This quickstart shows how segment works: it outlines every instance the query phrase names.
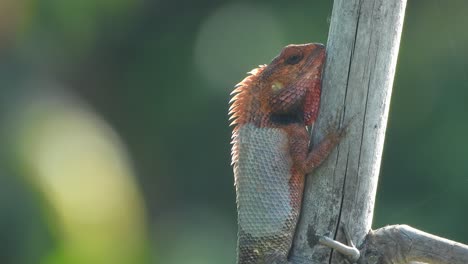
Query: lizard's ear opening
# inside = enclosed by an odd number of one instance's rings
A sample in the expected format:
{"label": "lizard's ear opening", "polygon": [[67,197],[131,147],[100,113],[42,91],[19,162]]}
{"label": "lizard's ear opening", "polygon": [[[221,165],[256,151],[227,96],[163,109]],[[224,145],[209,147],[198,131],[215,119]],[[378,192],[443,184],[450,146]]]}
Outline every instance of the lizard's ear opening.
{"label": "lizard's ear opening", "polygon": [[274,81],[271,86],[272,91],[275,92],[276,92],[284,88],[284,84],[282,82],[278,81]]}

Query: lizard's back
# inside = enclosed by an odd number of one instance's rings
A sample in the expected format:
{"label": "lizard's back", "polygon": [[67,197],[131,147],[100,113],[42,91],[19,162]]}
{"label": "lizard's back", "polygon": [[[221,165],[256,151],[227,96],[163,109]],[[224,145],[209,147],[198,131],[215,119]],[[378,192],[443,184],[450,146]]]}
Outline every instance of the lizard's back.
{"label": "lizard's back", "polygon": [[298,211],[292,203],[290,193],[291,170],[293,162],[289,154],[288,138],[286,132],[278,128],[257,127],[252,124],[246,124],[239,128],[237,142],[238,159],[235,168],[235,181],[237,197],[239,233],[238,250],[239,263],[245,264],[265,263],[267,258],[286,257],[290,248],[297,219]]}

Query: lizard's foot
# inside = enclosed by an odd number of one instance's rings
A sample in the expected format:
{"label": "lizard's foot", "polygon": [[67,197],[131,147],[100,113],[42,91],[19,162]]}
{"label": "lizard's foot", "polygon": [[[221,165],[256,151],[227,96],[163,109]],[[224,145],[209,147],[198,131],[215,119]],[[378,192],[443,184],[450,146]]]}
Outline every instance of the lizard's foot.
{"label": "lizard's foot", "polygon": [[312,147],[311,151],[308,154],[303,167],[305,173],[310,173],[322,163],[329,155],[332,151],[338,144],[343,137],[345,136],[348,126],[343,127],[339,128],[333,128],[333,126],[328,126],[327,132],[321,142]]}
{"label": "lizard's foot", "polygon": [[351,123],[353,122],[356,116],[353,116],[346,121],[342,120],[341,122],[341,116],[338,116],[334,118],[336,119],[329,120],[328,124],[325,131],[326,131],[325,135],[329,137],[335,137],[338,141],[344,137],[348,132],[350,128]]}
{"label": "lizard's foot", "polygon": [[341,224],[341,225],[349,246],[325,236],[323,236],[319,237],[319,243],[323,245],[331,248],[335,250],[343,255],[352,263],[356,263],[357,261],[360,257],[360,251],[356,248],[344,223]]}

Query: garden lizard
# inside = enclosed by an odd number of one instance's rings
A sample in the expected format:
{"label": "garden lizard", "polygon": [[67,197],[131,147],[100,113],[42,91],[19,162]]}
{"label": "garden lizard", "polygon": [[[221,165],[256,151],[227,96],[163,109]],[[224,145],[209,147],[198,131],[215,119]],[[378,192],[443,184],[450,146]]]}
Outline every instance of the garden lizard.
{"label": "garden lizard", "polygon": [[292,243],[300,211],[304,187],[305,175],[311,172],[324,160],[339,141],[343,134],[341,130],[330,132],[309,152],[310,135],[305,126],[312,125],[317,118],[320,102],[322,71],[326,55],[324,45],[312,43],[300,45],[288,45],[267,65],[262,65],[251,71],[247,77],[234,87],[230,103],[229,114],[234,126],[232,137],[232,163],[234,172],[238,217],[238,264],[281,264],[288,263],[287,259]]}

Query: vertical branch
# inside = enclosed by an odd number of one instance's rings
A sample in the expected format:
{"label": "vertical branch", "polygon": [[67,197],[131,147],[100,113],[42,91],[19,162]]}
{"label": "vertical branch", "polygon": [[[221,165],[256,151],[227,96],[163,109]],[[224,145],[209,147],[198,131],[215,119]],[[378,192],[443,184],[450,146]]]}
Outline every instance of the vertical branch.
{"label": "vertical branch", "polygon": [[324,75],[320,115],[315,126],[312,141],[319,142],[325,133],[331,129],[347,126],[345,137],[323,165],[307,178],[302,211],[291,255],[292,263],[342,263],[340,257],[329,249],[318,244],[317,235],[325,235],[342,240],[339,225],[345,223],[355,244],[360,245],[371,227],[375,197],[391,94],[403,22],[406,0],[335,0],[333,9],[327,48],[328,55]]}

